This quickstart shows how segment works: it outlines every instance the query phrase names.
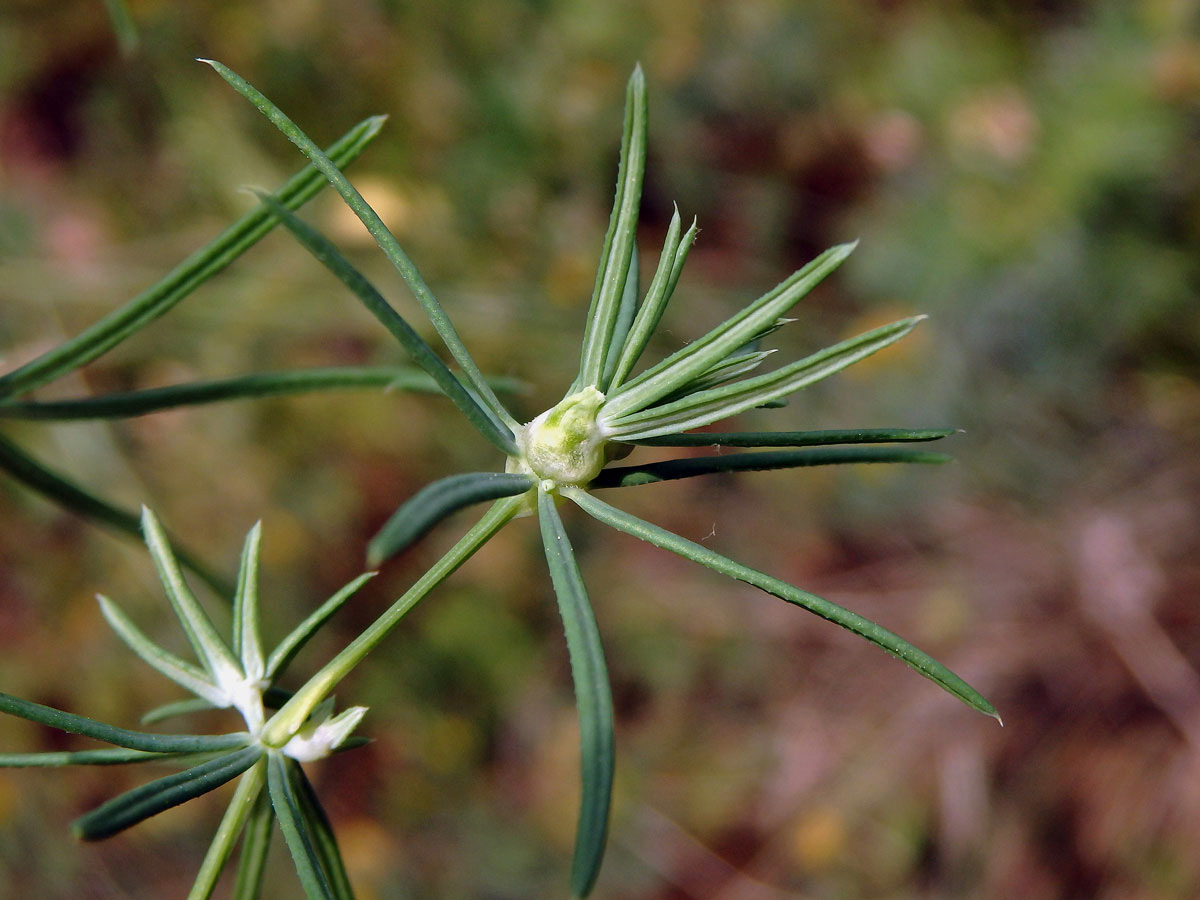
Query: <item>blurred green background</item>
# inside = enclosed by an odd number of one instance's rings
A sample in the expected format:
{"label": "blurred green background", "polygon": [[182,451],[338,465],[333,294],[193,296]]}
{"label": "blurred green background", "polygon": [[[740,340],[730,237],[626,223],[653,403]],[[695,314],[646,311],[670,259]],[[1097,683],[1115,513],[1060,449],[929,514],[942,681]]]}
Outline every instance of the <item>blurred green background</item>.
{"label": "blurred green background", "polygon": [[[960,426],[947,469],[798,470],[644,487],[611,496],[626,508],[866,614],[934,652],[990,696],[1006,720],[1002,730],[864,642],[768,597],[576,518],[576,539],[606,644],[618,711],[618,777],[611,846],[595,897],[641,900],[811,898],[973,898],[1183,900],[1200,895],[1200,128],[1200,8],[1188,0],[609,2],[557,0],[130,3],[142,43],[122,56],[100,0],[6,0],[0,16],[0,349],[7,370],[73,334],[144,287],[252,204],[242,186],[275,186],[301,164],[297,152],[194,56],[217,57],[248,77],[324,144],[370,113],[389,113],[388,127],[350,173],[404,243],[486,370],[528,380],[523,416],[554,403],[570,380],[614,180],[623,82],[640,59],[651,88],[650,154],[640,240],[649,266],[675,204],[703,227],[657,350],[666,353],[764,291],[829,244],[860,237],[859,250],[771,341],[792,357],[891,318],[924,311],[932,318],[900,346],[798,396],[787,409],[744,417],[745,427]],[[574,713],[566,654],[535,532],[518,522],[416,610],[341,691],[342,702],[369,704],[370,747],[314,768],[362,899],[564,897],[577,793]],[[431,478],[500,463],[443,400],[368,392],[228,405],[101,425],[4,425],[5,436],[126,506],[146,502],[197,551],[231,571],[244,531],[263,518],[265,615],[276,635],[361,569],[364,542],[398,504]],[[168,643],[176,634],[144,551],[0,480],[0,689],[129,726],[145,708],[178,696],[130,655],[103,624],[92,593],[104,591]],[[43,399],[305,365],[403,362],[395,345],[343,289],[283,234],[274,234],[162,320],[76,375],[39,392]],[[145,771],[0,772],[0,895],[45,898],[183,897],[221,810],[211,796],[100,845],[75,845],[65,824]],[[381,574],[295,664],[310,673],[399,593],[470,521],[461,515]],[[420,312],[355,220],[326,194],[305,209],[415,322]],[[0,722],[4,750],[62,747],[62,736],[10,719]],[[300,895],[280,846],[269,897]]]}

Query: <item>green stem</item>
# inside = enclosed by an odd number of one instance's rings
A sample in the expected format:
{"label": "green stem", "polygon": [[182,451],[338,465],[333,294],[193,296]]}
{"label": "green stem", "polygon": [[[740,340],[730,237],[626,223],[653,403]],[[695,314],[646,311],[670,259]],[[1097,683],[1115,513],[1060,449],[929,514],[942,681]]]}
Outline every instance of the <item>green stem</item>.
{"label": "green stem", "polygon": [[271,719],[263,729],[261,739],[264,745],[282,747],[298,730],[316,707],[333,689],[396,625],[413,606],[450,575],[527,505],[525,494],[497,501],[487,512],[460,540],[387,610],[308,681]]}
{"label": "green stem", "polygon": [[240,779],[236,790],[216,832],[186,900],[208,900],[226,864],[251,812],[257,804],[266,782],[266,763],[265,758],[255,763]]}

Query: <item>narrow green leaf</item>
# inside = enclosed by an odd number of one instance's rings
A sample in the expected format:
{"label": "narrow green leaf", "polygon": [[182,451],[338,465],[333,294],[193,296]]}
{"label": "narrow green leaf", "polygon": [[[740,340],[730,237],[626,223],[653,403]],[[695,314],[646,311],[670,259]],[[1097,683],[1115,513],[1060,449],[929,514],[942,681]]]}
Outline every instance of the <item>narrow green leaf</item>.
{"label": "narrow green leaf", "polygon": [[362,273],[353,266],[328,239],[266,195],[259,195],[302,246],[350,289],[366,307],[391,333],[419,367],[425,371],[484,437],[509,456],[517,451],[512,430],[449,370],[429,345],[387,301]]}
{"label": "narrow green leaf", "polygon": [[678,459],[636,466],[606,468],[588,487],[592,489],[631,486],[717,473],[756,471],[827,465],[874,463],[898,463],[941,464],[953,460],[949,455],[925,451],[885,447],[881,448],[858,448],[768,451]]}
{"label": "narrow green leaf", "polygon": [[212,682],[205,672],[157,645],[138,628],[119,607],[106,597],[97,595],[102,612],[111,627],[121,639],[136,655],[153,668],[185,689],[195,694],[213,707],[220,708],[227,706],[227,698],[223,690]]}
{"label": "narrow green leaf", "polygon": [[610,385],[615,374],[620,355],[618,351],[624,346],[638,309],[640,293],[640,270],[639,253],[635,242],[633,246],[628,270],[622,290],[620,304],[606,355],[604,372],[602,376],[602,384]]}
{"label": "narrow green leaf", "polygon": [[601,416],[604,427],[614,440],[628,440],[684,431],[711,423],[764,404],[781,399],[807,385],[836,373],[904,337],[925,317],[919,316],[899,321],[846,340],[772,372],[695,393],[676,401],[613,419],[602,409]]}
{"label": "narrow green leaf", "polygon": [[215,708],[213,704],[201,698],[188,698],[183,700],[171,702],[154,708],[143,714],[140,720],[142,724],[151,724],[175,717],[208,711]]}
{"label": "narrow green leaf", "polygon": [[606,387],[603,377],[608,355],[620,353],[620,344],[614,345],[613,336],[620,313],[622,297],[633,254],[645,163],[648,111],[645,79],[639,64],[628,81],[622,143],[614,204],[602,251],[584,336],[579,375],[569,394],[590,386],[598,387],[603,394]]}
{"label": "narrow green leaf", "polygon": [[705,547],[615,508],[578,489],[564,488],[563,493],[598,520],[633,536],[697,562],[715,571],[741,581],[809,611],[865,638],[895,656],[973,708],[998,719],[995,708],[972,687],[942,664],[892,632],[861,616],[825,599],[734,561]]}
{"label": "narrow green leaf", "polygon": [[143,507],[142,528],[144,539],[168,598],[183,628],[201,663],[217,684],[228,684],[242,676],[240,665],[187,584],[179,567],[168,539],[156,517],[148,507]]}
{"label": "narrow green leaf", "polygon": [[268,791],[260,791],[246,823],[233,895],[233,900],[259,900],[266,862],[271,842],[272,825],[274,820],[272,807]]}
{"label": "narrow green leaf", "polygon": [[614,765],[614,725],[611,693],[603,651],[593,611],[570,542],[549,492],[539,490],[538,509],[543,545],[566,634],[580,723],[582,792],[571,881],[573,895],[583,898],[589,894],[598,875],[606,845]]}
{"label": "narrow green leaf", "polygon": [[271,752],[268,758],[268,784],[273,807],[302,885],[309,900],[339,900],[323,864],[320,852],[309,821],[306,817],[300,799],[296,796],[288,770],[290,762],[278,752]]}
{"label": "narrow green leaf", "polygon": [[78,734],[129,749],[171,754],[212,752],[246,746],[250,738],[245,732],[220,735],[179,735],[138,732],[112,726],[89,718],[0,693],[0,711],[66,732]]}
{"label": "narrow green leaf", "polygon": [[610,391],[616,391],[624,382],[642,354],[660,320],[678,279],[684,261],[697,232],[695,221],[681,241],[680,234],[682,226],[677,206],[671,220],[660,256],[659,262],[644,301],[639,308],[632,324],[624,339],[610,378],[608,382]]}
{"label": "narrow green leaf", "polygon": [[353,900],[353,890],[330,821],[311,783],[299,763],[290,760],[287,767],[292,783],[292,788],[310,828],[325,871],[338,900]]}
{"label": "narrow green leaf", "polygon": [[227,67],[213,60],[202,59],[239,93],[248,100],[282,133],[305,154],[316,168],[320,171],[362,222],[411,290],[445,344],[484,404],[511,430],[518,426],[498,400],[464,345],[450,320],[393,234],[338,168],[301,129],[259,91]]}
{"label": "narrow green leaf", "polygon": [[264,759],[260,758],[242,777],[210,845],[186,900],[209,900],[217,882],[250,815],[263,795],[266,778]]}
{"label": "narrow green leaf", "polygon": [[706,371],[683,387],[662,398],[662,403],[667,404],[690,395],[718,386],[750,372],[759,367],[766,359],[777,351],[773,350],[756,351],[732,355]]}
{"label": "narrow green leaf", "polygon": [[530,475],[507,473],[468,473],[443,478],[428,485],[402,504],[369,542],[367,552],[368,566],[376,567],[400,553],[448,516],[467,506],[480,502],[511,496],[525,492],[537,482]]}
{"label": "narrow green leaf", "polygon": [[845,260],[854,249],[855,244],[845,244],[829,249],[763,296],[698,339],[685,346],[610,394],[602,412],[604,421],[612,421],[644,409],[701,374],[771,326]]}
{"label": "narrow green leaf", "polygon": [[266,724],[262,732],[262,741],[269,746],[282,746],[292,737],[333,689],[399,622],[417,603],[468,559],[506,524],[525,508],[525,498],[518,496],[496,501],[478,522],[381,615],[309,680]]}
{"label": "narrow green leaf", "polygon": [[259,624],[258,572],[261,540],[261,522],[257,522],[246,536],[240,563],[237,589],[235,593],[233,612],[233,653],[240,661],[242,671],[247,679],[256,680],[264,678],[265,668]]}
{"label": "narrow green leaf", "polygon": [[[171,702],[152,709],[143,715],[140,720],[142,724],[151,724],[171,718],[208,711],[215,708],[212,703],[200,698],[188,698],[183,700]],[[269,709],[278,709],[291,698],[292,693],[272,685],[263,690],[262,698],[265,707]],[[276,674],[281,674],[286,665],[284,660]],[[366,580],[373,573],[369,573],[355,580]],[[332,599],[343,599],[341,592]],[[318,610],[314,617],[323,610]],[[268,669],[268,675],[273,670]]]}
{"label": "narrow green leaf", "polygon": [[[157,283],[118,309],[107,315],[75,337],[0,378],[0,398],[15,397],[93,360],[172,308],[205,281],[220,272],[270,231],[276,224],[275,217],[264,207],[260,206],[244,216],[209,243],[186,259]],[[384,117],[372,117],[358,124],[328,148],[329,157],[341,167],[355,160],[378,133]],[[324,177],[311,166],[306,166],[276,192],[277,200],[290,209],[298,208],[314,196],[325,183]]]}
{"label": "narrow green leaf", "polygon": [[[330,367],[283,372],[257,373],[243,376],[58,401],[36,402],[0,402],[0,418],[64,421],[136,417],[168,409],[226,401],[344,389],[379,388],[442,394],[441,390],[429,375],[414,367]],[[493,384],[502,389],[514,390],[516,384],[510,379],[492,379]]]}
{"label": "narrow green leaf", "polygon": [[[46,467],[0,435],[0,468],[24,485],[62,507],[86,518],[102,523],[141,540],[140,517],[132,512],[124,510],[94,495],[73,481]],[[232,589],[225,581],[190,553],[180,549],[177,554],[178,560],[219,594],[227,597]]]}
{"label": "narrow green leaf", "polygon": [[937,440],[954,434],[956,429],[856,429],[783,432],[714,432],[671,434],[634,440],[628,443],[650,446],[671,446],[794,447],[848,444],[902,442],[920,442]]}
{"label": "narrow green leaf", "polygon": [[72,825],[72,832],[82,840],[91,841],[104,839],[157,814],[217,788],[243,773],[263,757],[263,749],[256,745],[236,750],[126,792],[110,800],[76,820]]}
{"label": "narrow green leaf", "polygon": [[99,766],[128,764],[175,757],[180,754],[166,753],[158,753],[122,748],[108,748],[95,750],[73,751],[57,751],[11,754],[0,754],[0,768],[55,767],[78,765],[92,765]]}
{"label": "narrow green leaf", "polygon": [[266,664],[265,672],[268,679],[274,679],[281,676],[294,657],[308,641],[350,597],[354,595],[365,583],[375,577],[376,572],[368,572],[359,575],[339,590],[308,616],[285,637],[270,654]]}
{"label": "narrow green leaf", "polygon": [[125,0],[105,0],[105,5],[114,33],[123,56],[128,57],[136,50],[139,42],[139,36],[136,24]]}

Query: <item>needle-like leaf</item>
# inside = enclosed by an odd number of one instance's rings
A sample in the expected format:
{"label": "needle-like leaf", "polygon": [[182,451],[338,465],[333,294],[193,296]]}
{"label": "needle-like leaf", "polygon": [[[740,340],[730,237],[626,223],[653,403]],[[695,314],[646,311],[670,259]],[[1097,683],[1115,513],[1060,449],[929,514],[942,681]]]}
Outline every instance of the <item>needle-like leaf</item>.
{"label": "needle-like leaf", "polygon": [[308,641],[350,597],[354,595],[364,584],[375,576],[376,572],[368,572],[357,576],[323,603],[290,632],[274,649],[267,660],[265,672],[268,679],[274,679],[280,676],[294,657]]}
{"label": "needle-like leaf", "polygon": [[645,299],[641,305],[625,339],[609,382],[609,391],[615,391],[621,387],[641,356],[661,318],[676,286],[688,253],[698,232],[695,220],[684,236],[680,238],[681,220],[676,207],[672,217],[656,271],[653,277]]}
{"label": "needle-like leaf", "polygon": [[387,301],[362,273],[357,270],[327,238],[266,195],[259,196],[271,208],[300,244],[351,290],[377,319],[389,330],[418,366],[425,371],[485,438],[507,455],[514,453],[516,449],[511,428],[477,398],[476,394],[463,385],[437,356],[433,349]]}
{"label": "needle-like leaf", "polygon": [[251,740],[245,732],[220,735],[179,735],[138,732],[116,727],[89,718],[0,693],[0,712],[20,717],[66,732],[86,736],[120,747],[157,753],[181,754],[186,753],[205,753],[244,747]]}
{"label": "needle-like leaf", "polygon": [[269,746],[282,746],[299,730],[315,709],[344,677],[382,640],[417,603],[468,559],[506,524],[521,512],[524,502],[523,497],[509,497],[495,502],[479,521],[382,614],[311,678],[292,697],[266,724],[262,732],[262,741]]}
{"label": "needle-like leaf", "polygon": [[142,660],[168,678],[213,706],[219,708],[227,705],[227,697],[224,691],[213,682],[207,673],[157,645],[140,630],[117,605],[103,595],[96,595],[102,611],[110,626],[127,646]]}
{"label": "needle-like leaf", "polygon": [[[441,394],[441,390],[427,373],[412,367],[391,366],[365,367],[329,367],[304,370],[262,373],[66,400],[39,402],[0,402],[0,418],[61,421],[136,417],[168,409],[226,401],[344,389],[379,388]],[[492,378],[492,382],[498,389],[513,390],[518,386],[510,379]]]}
{"label": "needle-like leaf", "polygon": [[140,720],[142,724],[151,724],[175,717],[197,713],[214,709],[214,705],[206,700],[197,697],[193,697],[182,700],[170,702],[154,708],[143,714]]}
{"label": "needle-like leaf", "polygon": [[496,397],[466,348],[450,320],[393,234],[339,169],[300,128],[259,91],[226,66],[213,60],[202,59],[239,93],[248,100],[278,129],[309,158],[312,163],[326,178],[364,225],[409,287],[448,349],[463,371],[483,403],[510,429],[518,426]]}
{"label": "needle-like leaf", "polygon": [[770,327],[844,261],[854,249],[855,244],[843,244],[828,250],[738,313],[610,394],[602,412],[602,419],[610,422],[646,408],[703,373]]}
{"label": "needle-like leaf", "polygon": [[139,42],[139,35],[137,27],[125,0],[105,0],[105,4],[114,33],[116,37],[123,56],[128,57],[136,50]]}
{"label": "needle-like leaf", "polygon": [[288,769],[294,763],[278,752],[271,752],[268,758],[268,780],[271,802],[302,885],[309,900],[340,900],[325,869],[317,840],[307,819],[300,798],[296,795]]}
{"label": "needle-like leaf", "polygon": [[693,446],[772,447],[794,447],[848,444],[933,441],[955,434],[956,429],[854,429],[782,432],[711,432],[671,434],[628,441],[637,445],[678,447]]}
{"label": "needle-like leaf", "polygon": [[[13,397],[46,383],[96,358],[169,310],[204,282],[221,271],[275,227],[276,219],[265,207],[259,206],[232,225],[206,246],[190,256],[156,284],[69,340],[0,378],[0,398]],[[379,132],[385,117],[372,117],[358,124],[329,148],[328,157],[343,167],[356,159]],[[326,182],[324,178],[313,166],[305,166],[274,194],[289,209],[298,208],[314,196]]]}
{"label": "needle-like leaf", "polygon": [[146,544],[168,598],[200,662],[218,685],[227,685],[240,680],[243,674],[240,665],[187,584],[177,562],[169,541],[156,517],[149,508],[143,506],[142,529]]}
{"label": "needle-like leaf", "polygon": [[92,841],[107,838],[150,817],[217,788],[243,773],[262,758],[264,750],[258,746],[250,746],[231,752],[126,792],[110,800],[76,820],[72,825],[72,832],[82,840]]}
{"label": "needle-like leaf", "polygon": [[772,372],[695,393],[675,401],[619,417],[610,416],[605,408],[601,414],[605,429],[616,440],[628,440],[690,430],[727,418],[749,409],[784,398],[802,387],[829,376],[886,347],[908,334],[924,317],[918,316],[896,322],[846,340]]}
{"label": "needle-like leaf", "polygon": [[582,795],[577,828],[571,883],[575,897],[586,897],[593,887],[603,858],[607,836],[614,764],[614,731],[612,698],[602,646],[593,611],[570,543],[550,493],[539,490],[538,512],[544,549],[566,634],[580,723]]}
{"label": "needle-like leaf", "polygon": [[532,476],[512,473],[468,473],[443,478],[428,485],[402,504],[370,541],[367,550],[368,565],[375,567],[400,553],[448,516],[465,507],[476,503],[521,494],[537,482]]}
{"label": "needle-like leaf", "polygon": [[619,352],[624,345],[631,329],[637,312],[640,293],[639,253],[635,241],[633,245],[629,265],[622,291],[618,313],[610,340],[610,346],[606,353],[604,371],[601,379],[603,384],[611,385],[619,360]]}
{"label": "needle-like leaf", "polygon": [[310,829],[324,869],[338,900],[353,900],[353,892],[330,821],[312,785],[300,764],[289,760],[286,766],[291,779],[292,789]]}
{"label": "needle-like leaf", "polygon": [[578,489],[565,487],[561,492],[600,521],[640,539],[693,560],[720,573],[744,582],[786,601],[804,608],[869,640],[895,656],[973,708],[998,719],[995,708],[977,691],[942,664],[892,632],[861,616],[825,599],[734,561],[705,547],[615,508]]}
{"label": "needle-like leaf", "polygon": [[661,403],[666,404],[719,385],[746,374],[757,368],[777,350],[753,351],[729,356],[721,362],[707,370],[688,384],[662,398]]}
{"label": "needle-like leaf", "polygon": [[248,679],[256,680],[264,677],[265,669],[259,623],[258,571],[261,537],[261,522],[257,522],[249,532],[245,540],[240,563],[237,588],[234,596],[232,648],[234,656],[239,659],[243,673]]}
{"label": "needle-like leaf", "polygon": [[644,74],[638,65],[629,79],[626,92],[625,120],[614,204],[603,246],[584,336],[579,374],[570,394],[594,385],[604,392],[606,385],[603,378],[609,355],[620,353],[620,344],[614,345],[614,336],[633,254],[645,163],[647,124],[647,96]]}
{"label": "needle-like leaf", "polygon": [[631,486],[717,473],[756,471],[828,465],[874,463],[943,464],[953,459],[945,454],[901,448],[868,448],[810,449],[770,451],[678,459],[636,466],[607,468],[589,485],[590,489]]}
{"label": "needle-like leaf", "polygon": [[152,760],[176,757],[180,754],[151,752],[122,748],[107,748],[94,750],[74,751],[55,751],[13,754],[0,754],[0,768],[55,767],[82,765],[93,765],[100,766],[129,764]]}

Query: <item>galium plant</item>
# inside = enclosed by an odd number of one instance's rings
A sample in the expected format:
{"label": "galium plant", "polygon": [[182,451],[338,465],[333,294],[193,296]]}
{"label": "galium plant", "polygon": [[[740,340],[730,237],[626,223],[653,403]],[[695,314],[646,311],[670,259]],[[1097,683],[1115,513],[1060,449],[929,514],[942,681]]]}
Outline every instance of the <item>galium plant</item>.
{"label": "galium plant", "polygon": [[357,705],[334,715],[332,697],[317,706],[308,720],[272,744],[262,740],[267,708],[288,696],[275,683],[301,648],[374,573],[359,575],[304,619],[269,654],[265,654],[259,627],[258,571],[260,528],[257,524],[246,537],[233,605],[231,639],[226,642],[187,584],[162,526],[147,508],[140,519],[146,542],[166,594],[199,663],[190,663],[153,642],[107,597],[97,596],[105,619],[119,636],[144,662],[196,696],[149,711],[143,718],[144,724],[206,709],[235,709],[246,729],[219,735],[166,734],[132,731],[0,693],[0,711],[114,745],[109,749],[0,755],[0,767],[50,767],[165,762],[187,765],[186,769],[124,792],[76,820],[71,830],[82,840],[105,839],[165,810],[213,790],[236,778],[240,779],[187,899],[207,900],[240,837],[242,846],[234,897],[241,900],[259,897],[273,818],[277,819],[308,896],[341,898],[351,896],[348,879],[327,816],[300,765],[329,755],[344,746],[367,709]]}
{"label": "galium plant", "polygon": [[[156,283],[76,336],[0,376],[0,420],[55,422],[128,418],[168,409],[218,402],[323,391],[368,388],[440,393],[438,385],[428,374],[411,366],[336,366],[287,371],[262,372],[212,380],[66,400],[44,401],[24,399],[28,394],[85,366],[151,324],[233,263],[279,224],[270,207],[262,203],[186,259]],[[12,440],[0,435],[0,471],[60,506],[93,521],[134,537],[140,536],[140,515],[112,502],[44,463]],[[326,149],[327,159],[343,168],[355,161],[379,133],[385,117],[375,115],[357,124]],[[269,197],[282,208],[297,209],[314,197],[327,181],[311,164],[300,170]],[[231,595],[233,586],[196,556],[180,547],[176,552],[181,563],[221,595]],[[502,390],[513,390],[512,380],[492,378],[487,382]]]}
{"label": "galium plant", "polygon": [[[246,600],[235,603],[234,642],[224,656],[194,636],[197,618],[180,614],[203,665],[201,670],[163,656],[109,603],[104,614],[136,651],[211,705],[235,706],[249,729],[229,745],[228,764],[246,765],[223,778],[268,769],[269,795],[310,898],[342,898],[350,894],[340,875],[330,832],[310,792],[283,788],[296,785],[302,736],[357,719],[351,710],[327,721],[330,693],[413,607],[512,520],[535,515],[566,635],[580,723],[582,792],[570,886],[575,896],[587,896],[596,882],[607,838],[614,760],[613,704],[599,631],[559,505],[568,500],[602,523],[708,567],[825,618],[875,643],[977,710],[996,716],[993,706],[959,676],[897,635],[845,608],[619,509],[596,496],[597,491],[717,473],[859,463],[942,463],[946,455],[902,445],[947,437],[949,429],[864,429],[848,431],[696,432],[751,408],[781,406],[795,391],[845,368],[907,335],[921,318],[908,318],[867,332],[767,372],[758,371],[771,352],[760,348],[764,338],[790,321],[785,315],[853,252],[851,243],[832,248],[731,317],[665,358],[646,367],[640,363],[675,288],[698,229],[674,214],[650,286],[641,292],[635,242],[647,136],[647,92],[640,67],[629,80],[616,194],[583,336],[579,373],[558,403],[526,422],[508,410],[467,350],[452,323],[392,233],[342,173],[337,159],[324,152],[259,91],[223,64],[205,60],[304,152],[313,171],[328,181],[360,218],[420,304],[457,368],[455,372],[325,236],[295,215],[296,201],[284,193],[260,194],[256,228],[281,223],[303,247],[342,281],[399,342],[434,388],[446,395],[503,457],[503,471],[462,473],[435,482],[405,501],[367,546],[367,564],[377,566],[399,553],[457,510],[491,500],[484,515],[394,603],[271,714],[263,711],[272,669],[246,657]],[[61,406],[0,401],[0,413],[53,418],[98,413],[125,415],[208,398],[229,389],[180,386],[162,396],[108,397]],[[736,447],[751,451],[615,466],[639,445]],[[132,314],[108,336],[64,354],[65,364],[82,364],[142,323]],[[150,525],[146,535],[157,560],[167,540]],[[8,382],[27,387],[43,375],[18,372]],[[228,397],[270,392],[240,383]],[[23,715],[34,707],[13,700],[5,710]],[[175,299],[146,303],[161,312]],[[270,374],[267,383],[279,388],[287,380]],[[308,387],[335,386],[319,376]],[[181,577],[169,591],[175,605]],[[244,791],[264,797],[260,784]],[[45,363],[44,375],[64,370]]]}

